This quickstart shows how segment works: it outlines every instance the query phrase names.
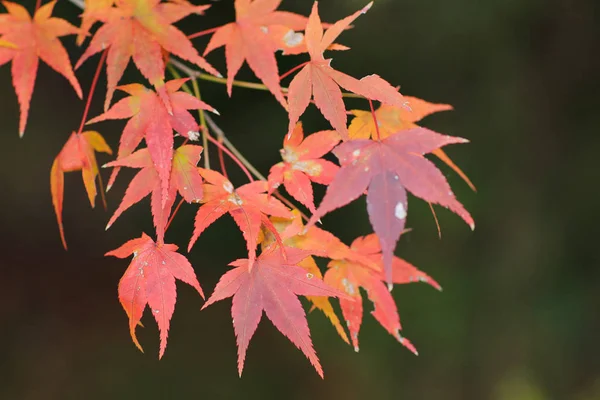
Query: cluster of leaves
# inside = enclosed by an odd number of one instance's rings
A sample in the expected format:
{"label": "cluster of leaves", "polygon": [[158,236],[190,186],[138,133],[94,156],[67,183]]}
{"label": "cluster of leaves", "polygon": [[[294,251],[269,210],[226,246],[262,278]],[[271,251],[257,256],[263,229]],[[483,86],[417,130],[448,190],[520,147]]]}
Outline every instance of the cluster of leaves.
{"label": "cluster of leaves", "polygon": [[[81,98],[82,93],[68,55],[58,38],[75,34],[80,45],[91,37],[75,68],[97,53],[102,53],[80,128],[71,134],[51,167],[51,191],[62,242],[67,247],[62,221],[64,172],[80,171],[92,208],[97,194],[96,181],[102,183],[95,152],[113,153],[99,132],[84,130],[85,125],[116,119],[127,120],[120,139],[116,160],[103,165],[113,169],[106,190],[113,185],[121,167],[139,169],[107,225],[107,229],[129,208],[150,194],[155,240],[146,234],[105,255],[132,259],[118,286],[119,299],[127,314],[132,340],[142,350],[135,332],[148,305],[160,331],[160,358],[165,352],[170,321],[176,304],[176,278],[192,286],[204,298],[194,270],[175,244],[165,244],[165,233],[178,208],[175,201],[199,204],[188,252],[207,228],[226,213],[233,218],[247,243],[248,258],[232,262],[203,307],[232,296],[232,318],[238,346],[238,367],[241,375],[248,346],[264,311],[273,324],[303,352],[322,377],[323,373],[313,346],[304,310],[297,296],[304,296],[328,317],[342,339],[358,350],[363,310],[362,287],[373,306],[372,316],[394,337],[416,355],[416,347],[402,335],[399,314],[390,292],[392,285],[423,281],[440,290],[439,283],[393,253],[405,226],[408,208],[407,193],[454,211],[473,229],[473,218],[457,200],[443,174],[423,155],[433,153],[472,185],[441,147],[467,140],[439,134],[415,124],[428,114],[452,108],[405,96],[376,74],[357,79],[334,69],[324,51],[349,49],[335,41],[371,4],[332,25],[321,22],[316,1],[308,18],[278,9],[281,0],[235,0],[236,22],[187,36],[172,24],[191,14],[204,14],[210,6],[194,5],[185,0],[86,0],[80,28],[52,15],[56,0],[37,6],[33,17],[23,6],[3,0],[7,12],[0,15],[0,66],[12,60],[12,77],[20,108],[20,136],[25,130],[39,59],[65,77]],[[263,88],[270,92],[289,115],[288,131],[283,130],[282,161],[272,167],[267,178],[247,170],[253,169],[215,127],[208,128],[206,111],[217,112],[201,100],[197,89],[192,96],[187,79],[176,78],[178,69],[189,74],[196,89],[199,78],[224,83],[230,96],[234,85]],[[365,195],[374,234],[357,238],[349,247],[331,233],[315,225],[324,215]],[[220,172],[210,167],[206,153],[210,144],[242,166],[251,182],[237,187],[229,180],[223,162]],[[226,79],[200,55],[189,39],[206,34],[213,34],[203,55],[225,46]],[[312,101],[334,129],[305,136],[300,118]],[[106,64],[107,88],[103,114],[87,121],[88,108],[102,65]],[[307,53],[310,60],[280,76],[275,52],[297,55]],[[151,87],[136,83],[118,86],[131,59]],[[262,84],[234,80],[245,60]],[[371,110],[346,111],[344,96],[366,99]],[[315,204],[312,182],[328,186],[318,208]],[[329,298],[337,296],[347,329],[342,326]],[[113,104],[112,99],[116,88],[129,95]],[[314,258],[330,260],[323,275]],[[280,186],[302,206],[297,207],[277,190]],[[296,72],[287,89],[281,87],[281,80]],[[166,81],[166,69],[175,66],[174,79]],[[323,157],[333,152],[340,165]],[[298,207],[305,207],[312,215],[306,218]],[[189,111],[199,110],[199,123]],[[191,70],[189,63],[209,73]],[[203,146],[190,143],[203,138]],[[197,167],[204,155],[204,168]],[[382,103],[375,111],[373,101]],[[355,116],[348,125],[347,114]]]}

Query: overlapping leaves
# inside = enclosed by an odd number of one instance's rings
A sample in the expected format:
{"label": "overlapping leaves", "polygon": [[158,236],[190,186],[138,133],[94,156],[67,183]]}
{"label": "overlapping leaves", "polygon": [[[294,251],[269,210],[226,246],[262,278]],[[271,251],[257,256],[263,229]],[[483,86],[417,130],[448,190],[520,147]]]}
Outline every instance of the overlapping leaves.
{"label": "overlapping leaves", "polygon": [[[141,349],[135,331],[148,304],[160,332],[160,358],[165,352],[170,322],[175,307],[177,278],[189,284],[203,297],[194,269],[174,244],[165,244],[165,235],[177,195],[189,203],[200,203],[188,249],[190,251],[202,233],[223,215],[231,215],[247,242],[248,258],[232,262],[233,269],[223,275],[205,306],[232,296],[232,319],[238,347],[238,370],[241,375],[248,347],[264,312],[278,330],[304,353],[320,375],[324,374],[313,347],[305,313],[297,296],[304,296],[329,319],[342,339],[358,350],[364,304],[361,289],[373,305],[372,315],[393,337],[416,354],[416,347],[402,335],[399,313],[389,289],[394,284],[423,281],[440,290],[434,279],[393,254],[396,244],[405,229],[408,207],[407,193],[451,209],[473,227],[473,219],[455,197],[444,175],[424,156],[431,152],[451,167],[474,189],[473,185],[442,149],[444,145],[467,142],[460,138],[442,135],[416,125],[427,114],[452,108],[401,95],[396,88],[375,74],[358,80],[333,68],[324,51],[348,49],[334,42],[359,16],[371,9],[372,3],[330,26],[321,22],[316,1],[308,18],[279,9],[282,0],[235,0],[236,21],[215,29],[203,55],[225,46],[227,92],[231,95],[234,79],[245,62],[290,115],[281,153],[283,161],[272,167],[267,181],[253,181],[236,187],[227,177],[225,161],[221,163],[222,173],[197,166],[204,148],[186,142],[211,137],[203,116],[201,127],[189,110],[216,111],[198,98],[180,90],[186,79],[165,80],[165,65],[169,56],[180,57],[214,75],[219,75],[174,23],[192,14],[203,14],[210,6],[193,4],[185,0],[87,0],[80,29],[52,15],[56,0],[44,4],[32,15],[18,3],[2,2],[8,13],[0,14],[0,66],[12,60],[12,79],[21,109],[20,134],[25,128],[40,58],[67,79],[81,98],[81,90],[59,37],[77,34],[77,44],[92,36],[76,67],[97,53],[105,51],[107,83],[104,113],[87,123],[116,119],[129,119],[121,135],[117,159],[105,165],[114,168],[106,189],[111,188],[121,167],[138,168],[107,228],[126,210],[150,194],[156,241],[145,234],[106,254],[120,258],[133,257],[119,284],[119,299],[129,319],[129,327],[134,343]],[[66,248],[62,217],[65,172],[81,171],[89,200],[94,207],[99,173],[95,152],[112,153],[99,132],[73,132],[52,164],[51,192],[62,241]],[[368,216],[375,233],[355,240],[349,247],[330,232],[314,224],[327,214],[365,194]],[[310,60],[298,66],[288,89],[281,88],[276,51],[286,54],[308,53]],[[334,129],[305,136],[299,120],[312,101]],[[343,89],[368,100],[382,103],[378,110],[350,112],[355,117],[348,128]],[[153,87],[153,91],[138,83],[117,86],[131,60]],[[280,200],[279,186],[313,214],[305,227],[299,210]],[[326,195],[316,208],[312,183],[327,185]],[[348,335],[329,298],[337,296]],[[247,163],[228,144],[227,153],[245,169]],[[109,107],[117,87],[129,95]],[[323,158],[330,151],[339,159],[339,166]],[[319,269],[318,260],[329,259],[325,273]],[[174,149],[177,135],[185,138],[185,143]]]}

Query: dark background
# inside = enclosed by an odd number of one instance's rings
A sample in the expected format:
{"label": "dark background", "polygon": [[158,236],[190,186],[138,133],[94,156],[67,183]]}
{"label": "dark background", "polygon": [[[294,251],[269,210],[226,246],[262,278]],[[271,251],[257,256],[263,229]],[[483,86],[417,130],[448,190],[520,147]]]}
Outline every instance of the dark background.
{"label": "dark background", "polygon": [[[158,362],[158,333],[154,321],[146,314],[138,334],[147,354],[140,353],[130,341],[126,317],[117,299],[117,284],[129,261],[104,258],[103,253],[144,232],[152,233],[148,200],[126,212],[107,234],[103,230],[132,174],[124,172],[108,196],[110,210],[90,209],[78,172],[67,175],[64,220],[70,251],[62,251],[49,191],[49,167],[72,130],[77,129],[83,108],[65,79],[41,64],[25,138],[18,139],[18,108],[7,65],[0,68],[0,153],[2,193],[0,200],[0,399],[152,399],[223,398],[468,399],[529,400],[562,399],[591,400],[600,398],[600,282],[598,246],[600,211],[598,110],[600,106],[600,3],[594,0],[422,0],[381,0],[338,40],[354,49],[334,55],[334,67],[357,77],[375,73],[402,87],[403,93],[455,105],[455,110],[430,117],[423,123],[434,130],[470,139],[472,143],[446,149],[478,186],[476,195],[447,167],[441,166],[458,197],[476,218],[477,228],[473,233],[456,216],[438,208],[444,238],[440,241],[427,204],[412,197],[409,224],[414,230],[401,239],[397,253],[435,277],[445,289],[441,294],[422,284],[399,286],[394,291],[406,335],[417,345],[421,355],[416,358],[389,336],[366,312],[361,335],[361,351],[357,354],[341,341],[320,312],[309,315],[313,339],[326,373],[322,382],[303,355],[264,318],[249,348],[243,379],[237,377],[235,340],[227,300],[199,313],[202,302],[191,287],[178,283],[178,301],[165,357]],[[263,173],[280,158],[278,152],[287,124],[286,114],[269,94],[237,88],[229,101],[221,84],[201,83],[203,98],[222,112],[217,123]],[[189,257],[206,292],[210,293],[229,261],[244,256],[244,240],[228,216],[208,228]],[[353,238],[370,232],[363,199],[325,218],[325,226],[349,244]],[[233,20],[232,1],[218,1],[205,18],[191,17],[180,26],[188,34]],[[185,206],[168,234],[167,240],[186,247],[196,206]],[[366,1],[325,0],[320,3],[323,20],[335,21],[362,7]],[[116,149],[122,122],[95,125]],[[77,72],[86,94],[98,60],[97,55]],[[308,132],[328,128],[312,105],[304,120]],[[77,9],[65,0],[60,0],[55,13],[76,22]],[[312,1],[283,1],[283,8],[308,15]],[[81,53],[70,36],[64,40],[74,62]],[[307,59],[303,56],[284,59],[281,72]],[[100,114],[104,89],[96,97],[90,115]],[[225,72],[221,49],[208,59]],[[237,184],[245,182],[232,163],[227,164]],[[363,100],[348,100],[348,109],[368,107]],[[132,66],[123,83],[140,80]],[[246,66],[240,78],[254,79]],[[207,40],[197,40],[203,50]]]}

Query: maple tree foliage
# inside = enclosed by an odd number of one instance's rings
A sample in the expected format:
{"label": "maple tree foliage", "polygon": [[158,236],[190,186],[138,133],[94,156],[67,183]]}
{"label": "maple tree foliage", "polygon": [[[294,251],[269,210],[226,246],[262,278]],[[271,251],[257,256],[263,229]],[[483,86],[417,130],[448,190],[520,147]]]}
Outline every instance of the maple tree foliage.
{"label": "maple tree foliage", "polygon": [[[450,209],[474,229],[474,219],[455,196],[442,172],[425,155],[432,153],[453,170],[474,190],[473,184],[442,148],[446,145],[464,143],[468,140],[438,133],[421,126],[421,119],[432,113],[453,109],[450,105],[431,103],[416,97],[403,96],[395,86],[374,74],[358,79],[334,69],[325,51],[350,49],[336,40],[373,6],[373,2],[333,24],[322,23],[316,1],[308,17],[282,10],[282,0],[234,0],[235,21],[186,35],[174,25],[191,14],[204,15],[200,22],[211,24],[210,5],[194,4],[186,0],[85,0],[80,28],[52,14],[56,1],[37,1],[34,13],[17,3],[2,1],[6,12],[0,14],[0,66],[12,61],[11,74],[20,109],[19,134],[25,129],[40,59],[68,80],[80,98],[83,94],[60,37],[72,35],[81,47],[77,67],[101,52],[79,128],[68,136],[50,168],[50,191],[62,243],[67,247],[62,219],[66,172],[81,171],[85,190],[92,208],[99,192],[105,205],[103,179],[95,153],[113,154],[101,133],[83,127],[109,120],[125,120],[115,158],[102,166],[112,169],[105,191],[112,188],[121,168],[138,168],[105,228],[110,228],[123,213],[149,195],[154,236],[143,234],[105,255],[132,259],[118,285],[118,298],[126,314],[133,343],[142,350],[135,333],[147,305],[157,324],[160,338],[159,359],[165,354],[169,329],[176,302],[176,279],[189,284],[204,298],[195,270],[175,244],[164,243],[169,227],[183,203],[194,203],[197,210],[187,251],[196,251],[198,238],[223,215],[229,214],[243,235],[248,257],[231,262],[232,269],[224,273],[203,308],[232,296],[231,315],[238,348],[238,373],[242,373],[248,348],[264,312],[273,325],[302,351],[322,378],[323,370],[312,343],[306,313],[299,297],[305,297],[311,308],[321,310],[341,339],[358,351],[364,309],[368,309],[381,326],[410,351],[417,354],[416,346],[402,335],[399,312],[391,292],[393,285],[422,281],[441,291],[440,285],[428,275],[394,254],[397,242],[406,230],[408,194]],[[199,83],[206,81],[220,83],[231,97],[233,86],[269,91],[288,114],[289,124],[281,129],[283,144],[280,159],[265,178],[244,156],[206,112],[219,113],[200,98]],[[360,198],[366,194],[367,214],[374,232],[347,245],[327,229],[325,215]],[[332,128],[305,135],[300,119],[312,101]],[[107,79],[103,113],[88,120],[88,112],[102,70],[105,66]],[[278,51],[283,55],[308,55],[309,60],[280,75]],[[226,79],[201,55],[214,57],[219,47],[225,47]],[[224,157],[229,157],[245,174],[249,182],[231,182]],[[130,60],[147,82],[120,83]],[[245,62],[261,83],[235,80]],[[369,109],[346,111],[345,98],[360,99]],[[204,50],[194,45],[191,40],[212,33]],[[315,199],[312,183],[327,186],[323,199]],[[118,89],[127,95],[113,103],[113,94]],[[220,165],[211,167],[211,154],[216,151]],[[292,77],[287,88],[280,83],[288,77]]]}

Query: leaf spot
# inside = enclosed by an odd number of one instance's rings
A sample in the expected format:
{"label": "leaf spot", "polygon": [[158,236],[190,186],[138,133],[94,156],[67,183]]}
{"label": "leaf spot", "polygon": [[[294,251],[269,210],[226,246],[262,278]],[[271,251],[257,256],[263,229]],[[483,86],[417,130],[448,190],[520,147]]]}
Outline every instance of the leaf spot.
{"label": "leaf spot", "polygon": [[306,276],[308,279],[311,279],[315,276],[311,273],[307,273]]}
{"label": "leaf spot", "polygon": [[289,47],[293,47],[298,46],[302,42],[304,38],[303,34],[298,32],[298,33],[293,30],[289,30],[283,38],[285,45]]}
{"label": "leaf spot", "polygon": [[197,131],[190,131],[189,130],[188,135],[189,140],[194,141],[200,140],[199,139],[200,133]]}
{"label": "leaf spot", "polygon": [[343,285],[345,290],[348,294],[352,296],[355,295],[356,291],[356,290],[353,284],[346,278],[342,279],[342,285]]}
{"label": "leaf spot", "polygon": [[396,218],[400,220],[405,219],[407,215],[406,209],[403,203],[402,202],[398,202],[396,205],[394,213]]}
{"label": "leaf spot", "polygon": [[223,189],[228,193],[233,193],[234,188],[231,182],[227,181],[223,184]]}

